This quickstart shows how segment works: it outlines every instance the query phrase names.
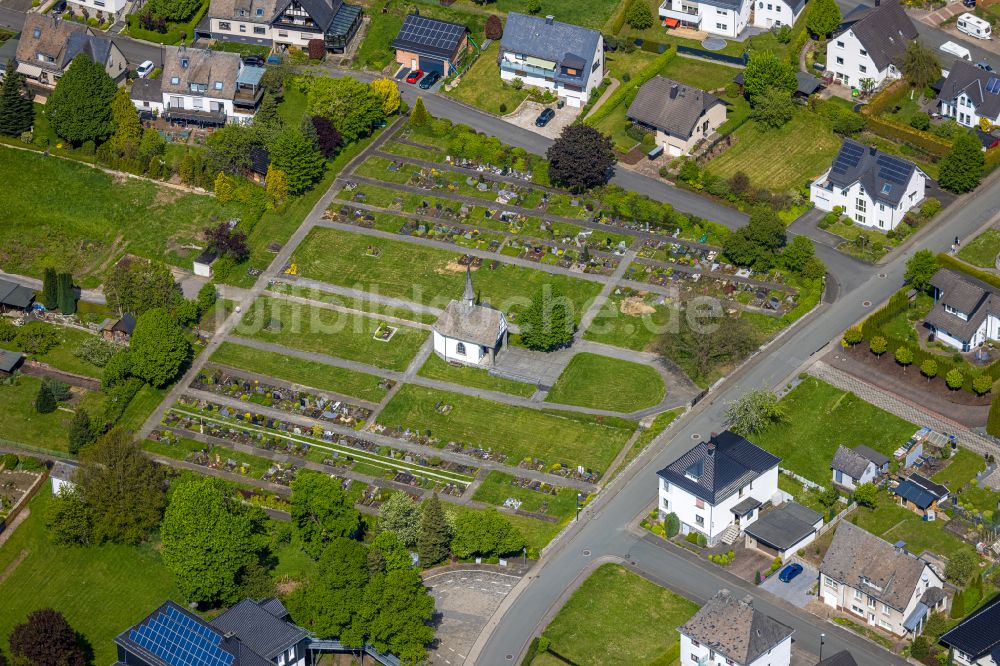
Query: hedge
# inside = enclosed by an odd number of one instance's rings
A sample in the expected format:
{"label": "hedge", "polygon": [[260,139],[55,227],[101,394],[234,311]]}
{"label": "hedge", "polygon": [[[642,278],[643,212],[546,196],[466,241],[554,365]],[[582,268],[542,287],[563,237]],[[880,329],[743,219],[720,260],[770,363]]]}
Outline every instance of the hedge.
{"label": "hedge", "polygon": [[986,151],[984,157],[984,174],[989,174],[1000,165],[1000,147],[995,147]]}
{"label": "hedge", "polygon": [[128,16],[128,36],[140,40],[169,45],[175,45],[183,41],[179,32],[184,31],[186,43],[189,44],[193,41],[195,28],[207,12],[210,6],[210,2],[204,2],[189,21],[184,23],[168,24],[171,26],[165,34],[140,28],[138,12]]}
{"label": "hedge", "polygon": [[588,125],[593,126],[611,114],[611,112],[631,94],[634,98],[635,93],[641,85],[655,76],[672,60],[676,53],[676,49],[668,49],[634,76],[628,83],[624,83],[595,111],[583,122]]}
{"label": "hedge", "polygon": [[992,399],[986,429],[987,433],[995,437],[1000,437],[1000,395],[997,395]]}
{"label": "hedge", "polygon": [[874,97],[869,104],[862,107],[860,112],[865,118],[867,128],[874,133],[890,140],[909,143],[930,153],[940,157],[950,153],[952,143],[932,134],[918,130],[908,125],[890,119],[879,117],[882,112],[905,97],[908,89],[906,82],[901,79],[888,86]]}
{"label": "hedge", "polygon": [[939,253],[936,258],[939,266],[952,269],[966,274],[993,286],[1000,289],[1000,278],[988,272],[977,269],[957,259],[951,255],[944,253]]}
{"label": "hedge", "polygon": [[610,32],[612,36],[617,36],[624,26],[627,12],[631,4],[631,0],[626,0],[620,3],[615,14],[611,19],[609,23]]}
{"label": "hedge", "polygon": [[799,55],[809,39],[809,34],[806,26],[807,22],[808,11],[803,13],[793,27],[792,36],[787,54],[789,63],[798,71],[799,65]]}

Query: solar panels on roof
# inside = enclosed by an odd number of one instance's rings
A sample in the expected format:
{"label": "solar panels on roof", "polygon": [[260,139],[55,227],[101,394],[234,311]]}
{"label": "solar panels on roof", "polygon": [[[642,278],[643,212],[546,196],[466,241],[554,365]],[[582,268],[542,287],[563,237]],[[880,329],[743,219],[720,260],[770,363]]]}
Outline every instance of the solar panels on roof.
{"label": "solar panels on roof", "polygon": [[427,50],[443,55],[450,56],[458,46],[466,31],[465,26],[412,14],[407,16],[394,42],[402,45],[407,44],[422,47]]}
{"label": "solar panels on roof", "polygon": [[879,166],[878,177],[895,184],[904,185],[908,182],[910,173],[912,169],[911,164],[887,155],[880,155],[877,161]]}
{"label": "solar panels on roof", "polygon": [[160,659],[173,666],[231,666],[234,660],[233,654],[221,648],[222,635],[211,628],[198,622],[174,607],[167,607],[165,611],[157,614],[147,622],[131,630],[129,639]]}
{"label": "solar panels on roof", "polygon": [[864,153],[864,149],[861,145],[844,143],[834,162],[832,168],[835,173],[845,173],[849,170],[857,167]]}
{"label": "solar panels on roof", "polygon": [[995,94],[1000,94],[1000,78],[994,77],[990,77],[986,84],[986,88],[988,92]]}

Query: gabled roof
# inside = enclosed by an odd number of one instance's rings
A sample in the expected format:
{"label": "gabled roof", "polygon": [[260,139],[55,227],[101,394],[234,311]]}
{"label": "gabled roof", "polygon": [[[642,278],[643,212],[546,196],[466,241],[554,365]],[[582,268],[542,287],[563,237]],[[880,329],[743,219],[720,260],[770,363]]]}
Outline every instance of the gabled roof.
{"label": "gabled roof", "polygon": [[901,57],[906,48],[908,42],[917,39],[916,27],[896,0],[887,0],[881,4],[871,9],[852,11],[841,25],[843,29],[835,32],[835,37],[849,30],[856,36],[878,69],[883,70]]}
{"label": "gabled roof", "polygon": [[142,79],[136,79],[133,83],[130,95],[131,99],[135,101],[140,101],[162,103],[162,76],[161,78],[153,79],[146,78]]}
{"label": "gabled roof", "polygon": [[655,76],[641,86],[627,112],[627,117],[679,137],[689,138],[701,117],[713,106],[724,103],[715,95],[661,76]]}
{"label": "gabled roof", "polygon": [[746,526],[745,532],[755,539],[780,550],[786,550],[797,544],[805,538],[816,531],[816,523],[822,521],[822,516],[818,513],[794,502],[790,502],[762,515],[755,521]]}
{"label": "gabled roof", "polygon": [[735,599],[727,589],[721,590],[686,623],[678,629],[680,633],[705,645],[725,657],[741,664],[751,663],[790,637],[795,630],[754,609],[750,595],[741,600]]}
{"label": "gabled roof", "polygon": [[831,467],[833,470],[843,472],[853,479],[860,479],[864,474],[869,465],[879,466],[855,449],[850,449],[843,445],[840,445],[831,462]]}
{"label": "gabled roof", "polygon": [[468,343],[491,347],[495,346],[503,328],[505,319],[501,312],[487,305],[470,305],[461,301],[451,301],[433,327],[434,331],[445,337]]}
{"label": "gabled roof", "polygon": [[[91,34],[87,26],[73,21],[65,21],[57,16],[30,12],[25,15],[25,20],[17,51],[17,60],[26,63],[53,71],[61,71],[67,67],[72,59],[69,55],[69,42],[71,34],[79,34],[85,37]],[[42,62],[37,57],[39,53],[53,58],[54,62]]]}
{"label": "gabled roof", "polygon": [[0,349],[0,371],[10,373],[20,364],[24,357],[23,353]]}
{"label": "gabled roof", "polygon": [[236,19],[245,22],[267,24],[274,18],[277,0],[212,0],[208,13],[209,17],[227,20]]}
{"label": "gabled roof", "polygon": [[[167,93],[192,94],[188,84],[194,83],[208,86],[201,96],[218,99],[234,99],[236,91],[236,81],[243,65],[238,53],[179,47],[165,47],[164,64],[161,80],[162,90]],[[222,89],[216,88],[216,82],[221,82]],[[171,83],[176,76],[178,83]]]}
{"label": "gabled roof", "polygon": [[0,305],[17,308],[24,309],[28,308],[31,304],[35,297],[35,292],[31,289],[14,282],[0,279]]}
{"label": "gabled roof", "polygon": [[111,331],[120,332],[130,335],[133,333],[136,326],[136,318],[130,313],[126,313],[111,326]]}
{"label": "gabled roof", "polygon": [[994,662],[999,657],[1000,645],[1000,594],[995,597],[940,637],[940,641],[946,645],[970,655],[974,661],[988,654],[994,655]]}
{"label": "gabled roof", "polygon": [[[294,0],[306,11],[316,24],[319,29],[326,32],[343,5],[343,0]],[[281,14],[286,10],[293,0],[279,0],[277,6],[276,13],[276,17]]]}
{"label": "gabled roof", "polygon": [[948,76],[944,81],[939,95],[939,99],[950,103],[964,92],[969,98],[976,109],[977,114],[995,120],[1000,114],[1000,85],[996,85],[1000,79],[995,72],[988,72],[963,59],[957,59],[950,67]]}
{"label": "gabled roof", "polygon": [[888,457],[866,445],[861,444],[854,448],[855,452],[863,456],[875,464],[877,467],[882,468],[890,462]]}
{"label": "gabled roof", "polygon": [[845,650],[842,650],[819,662],[818,662],[816,666],[857,666],[857,663],[849,651]]}
{"label": "gabled roof", "polygon": [[922,510],[929,508],[934,502],[943,500],[949,493],[945,486],[933,482],[918,474],[914,473],[905,480],[901,481],[897,487],[892,490],[894,494],[912,503]]}
{"label": "gabled roof", "polygon": [[392,48],[443,59],[450,59],[454,57],[467,32],[466,26],[460,24],[438,20],[416,14],[407,15],[399,32],[391,44]]}
{"label": "gabled roof", "polygon": [[[501,41],[501,50],[533,57],[557,63],[556,79],[581,84],[585,83],[593,63],[593,59],[602,43],[602,36],[598,31],[556,21],[549,22],[545,19],[514,12],[509,12]],[[579,70],[583,76],[573,77],[563,76],[558,68],[564,64]]]}
{"label": "gabled roof", "polygon": [[828,177],[829,182],[839,188],[845,189],[859,182],[873,200],[886,203],[894,207],[902,201],[912,176],[916,171],[924,175],[913,162],[885,153],[873,147],[869,147],[851,139],[844,139],[840,150],[833,162]]}
{"label": "gabled roof", "polygon": [[297,644],[307,636],[306,631],[276,616],[261,604],[275,600],[265,600],[259,603],[249,599],[244,599],[209,622],[212,626],[226,634],[233,634],[245,645],[255,652],[268,660],[272,660],[290,647]]}
{"label": "gabled roof", "polygon": [[781,459],[730,431],[723,431],[708,442],[701,442],[657,473],[661,478],[714,505],[768,470],[777,466]]}
{"label": "gabled roof", "polygon": [[[996,290],[990,285],[964,273],[943,267],[937,271],[930,281],[931,286],[939,290],[939,296],[931,311],[925,318],[926,323],[965,342],[969,342],[990,312],[996,309]],[[966,314],[968,318],[964,319],[945,311],[945,305]]]}

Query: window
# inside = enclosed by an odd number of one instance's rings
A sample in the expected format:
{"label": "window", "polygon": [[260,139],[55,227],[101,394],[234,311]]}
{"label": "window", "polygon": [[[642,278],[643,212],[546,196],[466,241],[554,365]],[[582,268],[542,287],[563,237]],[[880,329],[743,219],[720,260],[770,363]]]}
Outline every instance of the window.
{"label": "window", "polygon": [[226,31],[231,30],[231,26],[230,22],[219,22],[219,30],[224,30]]}
{"label": "window", "polygon": [[839,65],[843,65],[844,63],[844,59],[841,57],[836,57],[836,63]]}
{"label": "window", "polygon": [[836,46],[840,48],[844,48],[845,45],[843,41],[837,41],[836,44]]}
{"label": "window", "polygon": [[600,61],[596,61],[592,67],[592,73],[596,71],[600,66],[601,65]]}
{"label": "window", "polygon": [[859,197],[856,201],[856,207],[859,212],[866,212],[866,200]]}
{"label": "window", "polygon": [[255,26],[253,30],[254,34],[258,34],[263,35],[266,31],[264,27],[256,26]]}
{"label": "window", "polygon": [[696,508],[700,509],[704,509],[705,507],[705,502],[701,499],[696,499],[695,502]]}
{"label": "window", "polygon": [[286,32],[279,32],[277,36],[286,38],[288,37],[288,33]]}
{"label": "window", "polygon": [[223,90],[223,82],[221,81],[215,81],[214,84],[214,89],[217,90]]}
{"label": "window", "polygon": [[882,610],[883,614],[888,615],[890,614],[890,607],[886,604],[882,603]]}
{"label": "window", "polygon": [[200,97],[196,97],[192,99],[193,108],[196,109],[202,109],[203,105],[203,99]]}
{"label": "window", "polygon": [[102,1],[104,0],[94,0],[94,2],[95,6],[102,7],[106,6],[104,5],[106,4]]}
{"label": "window", "polygon": [[244,24],[240,24],[239,29],[239,30],[241,33],[245,33],[246,31],[246,25]]}
{"label": "window", "polygon": [[867,70],[866,66],[862,65],[859,65],[859,70],[861,73],[865,73]]}
{"label": "window", "polygon": [[33,37],[36,39],[40,38],[41,34],[41,29],[37,27],[33,29]]}
{"label": "window", "polygon": [[693,639],[691,639],[691,644],[692,642],[693,647],[700,647],[700,643],[697,641]]}
{"label": "window", "polygon": [[759,2],[759,8],[763,10],[764,4],[763,2]]}
{"label": "window", "polygon": [[170,81],[172,85],[178,85],[179,83],[179,77],[175,76],[173,78],[172,76]]}
{"label": "window", "polygon": [[863,49],[859,49],[861,57],[862,56],[867,56],[867,52],[866,50],[862,48]]}
{"label": "window", "polygon": [[768,10],[773,10],[773,6],[770,4],[768,4],[767,7]]}
{"label": "window", "polygon": [[880,203],[879,206],[880,212],[884,212],[885,211],[885,207],[884,204]]}
{"label": "window", "polygon": [[461,355],[466,355],[466,348],[464,343],[460,342],[456,344],[456,354]]}
{"label": "window", "polygon": [[865,224],[866,222],[865,216],[860,214],[855,214],[855,220],[860,224]]}
{"label": "window", "polygon": [[861,591],[855,588],[854,593],[854,597],[856,600],[860,600],[864,597]]}
{"label": "window", "polygon": [[259,17],[264,15],[263,8],[257,8],[256,11],[256,16],[260,16]]}
{"label": "window", "polygon": [[695,518],[696,524],[703,527],[704,525],[704,517],[702,516],[696,515]]}
{"label": "window", "polygon": [[726,16],[728,15],[728,11],[724,10],[718,10],[718,14],[721,16]]}
{"label": "window", "polygon": [[876,600],[872,597],[869,596],[867,600],[867,604],[869,608],[876,608],[877,604]]}
{"label": "window", "polygon": [[189,60],[186,58],[182,58],[181,61],[181,67],[185,69],[189,66]]}
{"label": "window", "polygon": [[726,30],[727,28],[726,24],[717,22],[716,24],[716,28],[720,30]]}

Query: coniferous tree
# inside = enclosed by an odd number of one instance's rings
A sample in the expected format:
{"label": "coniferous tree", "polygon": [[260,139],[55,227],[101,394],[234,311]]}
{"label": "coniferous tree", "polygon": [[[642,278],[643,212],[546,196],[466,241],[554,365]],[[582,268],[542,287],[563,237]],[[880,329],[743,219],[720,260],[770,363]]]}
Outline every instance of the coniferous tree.
{"label": "coniferous tree", "polygon": [[410,114],[409,123],[416,127],[421,127],[426,125],[430,121],[431,117],[427,111],[422,99],[422,97],[418,97]]}
{"label": "coniferous tree", "polygon": [[940,161],[939,183],[942,188],[955,193],[964,193],[976,188],[981,183],[984,158],[979,140],[973,135],[967,132],[961,132],[955,140],[951,152]]}
{"label": "coniferous tree", "polygon": [[59,306],[58,287],[58,274],[54,268],[46,268],[43,275],[42,302],[45,307],[49,309],[55,309]]}
{"label": "coniferous tree", "polygon": [[51,390],[47,384],[43,382],[40,386],[36,396],[35,405],[36,411],[41,414],[46,414],[54,412],[57,408],[57,404]]}
{"label": "coniferous tree", "polygon": [[59,273],[57,280],[57,293],[58,305],[61,312],[66,315],[71,315],[75,313],[76,309],[76,297],[73,285],[72,275],[69,273]]}
{"label": "coniferous tree", "polygon": [[34,114],[32,102],[25,94],[23,74],[16,71],[16,62],[11,58],[6,65],[6,74],[0,87],[0,134],[11,136],[17,136],[31,129],[34,118]]}
{"label": "coniferous tree", "polygon": [[420,528],[417,538],[417,549],[421,565],[425,567],[439,563],[447,557],[452,534],[446,519],[438,497],[436,493],[424,503],[420,524]]}
{"label": "coniferous tree", "polygon": [[102,65],[96,64],[84,53],[75,57],[66,72],[57,83],[45,106],[45,113],[57,135],[75,145],[90,141],[100,142],[108,138],[113,132],[112,103],[117,87]]}
{"label": "coniferous tree", "polygon": [[89,415],[84,409],[78,409],[70,423],[69,430],[69,452],[75,455],[83,448],[91,444],[94,440],[93,432]]}

